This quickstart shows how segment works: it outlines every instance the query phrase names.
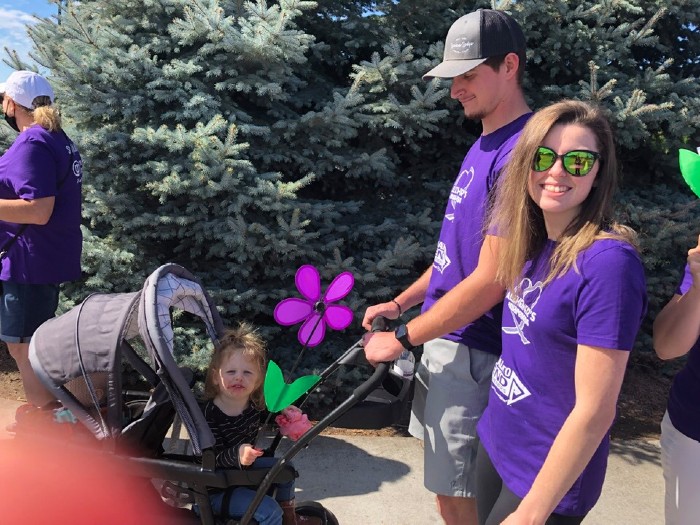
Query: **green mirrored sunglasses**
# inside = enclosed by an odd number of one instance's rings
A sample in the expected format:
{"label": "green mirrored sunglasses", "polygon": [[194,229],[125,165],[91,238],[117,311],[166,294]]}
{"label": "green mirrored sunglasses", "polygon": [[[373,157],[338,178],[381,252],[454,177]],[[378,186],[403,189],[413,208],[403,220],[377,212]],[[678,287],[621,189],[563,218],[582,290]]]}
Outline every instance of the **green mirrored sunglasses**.
{"label": "green mirrored sunglasses", "polygon": [[581,177],[587,175],[592,169],[596,161],[600,158],[600,154],[596,152],[585,150],[573,150],[560,155],[548,147],[543,146],[539,146],[534,156],[532,168],[534,171],[541,172],[550,169],[555,163],[558,158],[561,158],[564,170],[571,175],[577,177]]}

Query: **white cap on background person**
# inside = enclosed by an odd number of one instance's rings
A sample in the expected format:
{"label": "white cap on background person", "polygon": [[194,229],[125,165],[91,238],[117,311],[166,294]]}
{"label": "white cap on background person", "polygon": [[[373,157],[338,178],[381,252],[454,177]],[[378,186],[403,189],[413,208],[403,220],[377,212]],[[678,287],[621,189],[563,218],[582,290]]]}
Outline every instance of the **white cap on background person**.
{"label": "white cap on background person", "polygon": [[54,93],[48,81],[42,76],[36,73],[29,71],[14,71],[7,79],[4,83],[0,84],[0,94],[9,96],[14,101],[18,104],[28,109],[34,109],[33,102],[38,97],[48,97],[53,104],[54,98]]}

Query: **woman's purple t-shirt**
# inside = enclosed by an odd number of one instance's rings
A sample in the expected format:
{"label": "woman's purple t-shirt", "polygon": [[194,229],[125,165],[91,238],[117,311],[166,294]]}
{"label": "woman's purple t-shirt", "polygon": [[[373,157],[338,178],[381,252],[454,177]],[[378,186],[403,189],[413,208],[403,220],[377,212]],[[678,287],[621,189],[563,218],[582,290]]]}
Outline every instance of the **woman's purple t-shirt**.
{"label": "woman's purple t-shirt", "polygon": [[[675,428],[689,438],[700,441],[700,340],[698,340],[688,353],[686,365],[675,376],[670,392],[668,403],[668,410],[669,416]],[[676,292],[679,296],[684,294],[692,287],[693,279],[688,266],[686,265],[683,279]]]}
{"label": "woman's purple t-shirt", "polygon": [[[75,145],[61,132],[49,132],[37,124],[20,133],[14,142],[0,159],[0,199],[21,199],[30,200],[55,196],[54,210],[46,225],[29,225],[10,248],[7,256],[2,262],[1,281],[10,280],[21,283],[38,284],[61,283],[79,278],[81,273],[80,261],[82,248],[81,217],[82,160]],[[17,234],[21,225],[0,220],[0,247]]]}
{"label": "woman's purple t-shirt", "polygon": [[[484,221],[490,193],[531,113],[528,113],[487,135],[482,135],[472,146],[464,159],[458,176],[452,188],[445,213],[433,263],[431,277],[422,308],[422,312],[426,311],[445,294],[473,272],[477,268],[480,250],[484,239]],[[443,337],[449,340],[459,342],[490,353],[499,354],[501,345],[500,330],[502,308],[499,304],[477,320]]]}
{"label": "woman's purple t-shirt", "polygon": [[[494,466],[508,488],[519,497],[525,497],[542,466],[554,440],[575,404],[574,372],[578,344],[625,351],[631,350],[647,305],[643,266],[635,249],[624,241],[606,239],[597,241],[577,257],[578,273],[574,268],[543,287],[548,267],[548,260],[556,244],[550,240],[539,258],[525,267],[519,292],[509,291],[504,302],[502,334],[504,352],[494,368],[488,406],[478,426],[478,433]],[[582,473],[555,509],[556,514],[583,516],[592,508],[600,495],[606,468],[609,442],[607,435]]]}

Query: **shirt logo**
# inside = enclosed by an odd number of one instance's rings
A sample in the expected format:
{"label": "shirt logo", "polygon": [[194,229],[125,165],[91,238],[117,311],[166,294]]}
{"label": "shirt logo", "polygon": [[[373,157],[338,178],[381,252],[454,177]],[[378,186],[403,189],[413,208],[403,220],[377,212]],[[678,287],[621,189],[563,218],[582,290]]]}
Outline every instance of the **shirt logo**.
{"label": "shirt logo", "polygon": [[524,278],[517,289],[520,295],[511,291],[506,294],[508,308],[510,311],[515,326],[502,328],[503,332],[509,335],[519,335],[521,342],[525,345],[530,344],[524,333],[524,329],[536,320],[536,313],[534,310],[541,296],[543,285],[541,280],[533,284],[529,278]]}
{"label": "shirt logo", "polygon": [[[452,188],[450,197],[449,198],[449,205],[448,210],[456,210],[457,208],[468,195],[468,190],[474,178],[475,172],[474,168],[470,167],[469,169],[466,169],[461,172]],[[454,211],[446,213],[445,218],[450,221],[454,221]]]}
{"label": "shirt logo", "polygon": [[531,393],[518,377],[515,372],[504,364],[502,358],[499,358],[492,372],[492,388],[498,397],[509,406],[528,397]]}
{"label": "shirt logo", "polygon": [[451,261],[447,254],[447,245],[443,242],[439,240],[437,247],[436,253],[434,259],[433,267],[435,268],[442,274],[447,267],[451,264]]}

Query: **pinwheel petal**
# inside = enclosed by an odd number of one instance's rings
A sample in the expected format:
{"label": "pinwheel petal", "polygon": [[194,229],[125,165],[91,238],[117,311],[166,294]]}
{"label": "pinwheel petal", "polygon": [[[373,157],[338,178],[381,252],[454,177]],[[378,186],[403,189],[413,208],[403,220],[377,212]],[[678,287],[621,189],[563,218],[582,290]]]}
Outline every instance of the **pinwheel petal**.
{"label": "pinwheel petal", "polygon": [[310,301],[317,302],[321,296],[321,288],[320,275],[317,269],[311,265],[303,265],[298,270],[295,276],[295,280],[296,286],[299,292]]}
{"label": "pinwheel petal", "polygon": [[313,313],[313,305],[306,301],[298,298],[288,298],[278,303],[274,310],[273,316],[277,323],[284,326],[288,326],[296,324],[302,321]]}
{"label": "pinwheel petal", "polygon": [[324,316],[325,320],[330,328],[334,330],[343,330],[353,321],[353,313],[351,309],[345,306],[339,305],[327,305],[327,307]]}
{"label": "pinwheel petal", "polygon": [[298,339],[302,345],[310,347],[318,346],[325,336],[325,323],[321,315],[317,313],[313,313],[301,326],[298,332]]}
{"label": "pinwheel petal", "polygon": [[343,272],[336,277],[328,287],[324,296],[324,302],[328,303],[337,301],[343,298],[351,291],[354,284],[354,278],[351,272]]}

